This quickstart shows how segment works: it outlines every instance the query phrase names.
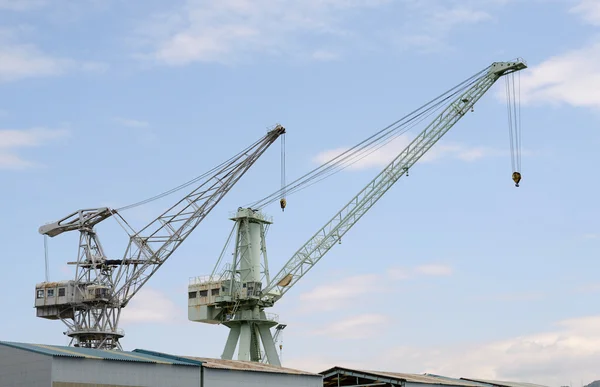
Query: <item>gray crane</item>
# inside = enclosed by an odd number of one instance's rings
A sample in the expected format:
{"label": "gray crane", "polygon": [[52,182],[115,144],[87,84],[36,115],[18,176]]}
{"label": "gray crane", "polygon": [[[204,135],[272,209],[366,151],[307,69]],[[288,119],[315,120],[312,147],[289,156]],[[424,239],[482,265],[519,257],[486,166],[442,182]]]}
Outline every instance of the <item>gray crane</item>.
{"label": "gray crane", "polygon": [[[521,60],[507,62],[495,62],[463,83],[465,86],[442,100],[447,105],[389,164],[301,247],[292,256],[278,273],[272,278],[269,273],[265,235],[271,220],[256,208],[239,208],[236,215],[231,218],[235,223],[227,243],[235,233],[233,262],[221,265],[221,257],[210,276],[191,278],[188,287],[188,320],[212,324],[223,324],[231,329],[222,355],[222,359],[232,359],[238,346],[238,360],[261,361],[276,365],[281,365],[270,328],[275,327],[276,336],[285,325],[278,324],[277,316],[266,313],[265,309],[270,308],[322,259],[325,255],[394,184],[460,120],[490,88],[499,78],[526,68],[526,64]],[[406,122],[413,122],[415,115]],[[419,113],[418,118],[427,116]]]}
{"label": "gray crane", "polygon": [[[46,281],[36,285],[35,302],[37,317],[53,320],[60,320],[69,327],[65,334],[71,338],[70,346],[104,349],[122,349],[118,339],[124,338],[124,331],[118,327],[121,311],[142,287],[157,271],[227,193],[277,138],[285,133],[285,127],[277,125],[257,141],[236,155],[183,186],[195,185],[193,190],[139,231],[135,231],[118,212],[153,200],[157,197],[116,210],[109,208],[81,209],[55,222],[40,227],[39,232],[47,237],[54,237],[66,232],[76,231],[80,233],[77,261],[68,263],[76,266],[75,280],[53,282]],[[129,242],[122,258],[110,259],[106,256],[95,229],[97,224],[111,217],[115,218],[129,235]],[[181,186],[158,196],[162,197],[181,188]]]}

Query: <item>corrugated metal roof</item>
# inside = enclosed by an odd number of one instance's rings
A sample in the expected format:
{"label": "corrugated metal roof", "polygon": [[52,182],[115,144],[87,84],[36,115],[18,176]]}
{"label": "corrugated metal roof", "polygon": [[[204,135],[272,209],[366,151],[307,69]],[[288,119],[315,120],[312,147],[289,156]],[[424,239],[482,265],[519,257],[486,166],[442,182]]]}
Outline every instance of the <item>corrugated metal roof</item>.
{"label": "corrugated metal roof", "polygon": [[281,367],[273,365],[247,361],[217,359],[183,356],[184,358],[196,360],[202,362],[203,367],[215,369],[221,369],[243,371],[265,372],[285,374],[307,375],[316,376],[321,376],[320,374],[312,373],[304,371]]}
{"label": "corrugated metal roof", "polygon": [[150,354],[124,351],[114,351],[75,347],[24,343],[0,341],[0,345],[6,346],[50,356],[63,357],[83,358],[99,360],[105,360],[126,361],[173,365],[199,366],[198,362],[182,361],[156,356]]}
{"label": "corrugated metal roof", "polygon": [[546,386],[538,384],[520,382],[504,381],[490,380],[470,378],[463,378],[461,379],[472,381],[489,384],[496,386],[503,387],[546,387]]}
{"label": "corrugated metal roof", "polygon": [[220,369],[242,371],[266,372],[277,373],[302,375],[321,376],[320,374],[312,373],[304,371],[267,364],[247,361],[231,360],[218,359],[199,357],[173,355],[141,349],[135,349],[133,353],[143,353],[175,360],[191,362],[195,364],[202,364],[203,367],[215,369]]}
{"label": "corrugated metal roof", "polygon": [[361,372],[393,378],[397,378],[407,382],[416,383],[435,384],[444,385],[461,386],[478,387],[482,387],[483,384],[465,380],[458,379],[454,379],[447,377],[441,377],[436,375],[422,374],[417,374],[401,373],[381,371],[372,371],[359,371]]}
{"label": "corrugated metal roof", "polygon": [[461,379],[457,379],[429,374],[420,374],[400,373],[384,371],[362,370],[347,369],[342,367],[335,367],[320,373],[323,375],[327,376],[338,372],[342,374],[346,374],[360,377],[362,376],[368,379],[386,378],[387,379],[395,380],[412,383],[416,383],[453,386],[482,387],[490,387],[480,383]]}

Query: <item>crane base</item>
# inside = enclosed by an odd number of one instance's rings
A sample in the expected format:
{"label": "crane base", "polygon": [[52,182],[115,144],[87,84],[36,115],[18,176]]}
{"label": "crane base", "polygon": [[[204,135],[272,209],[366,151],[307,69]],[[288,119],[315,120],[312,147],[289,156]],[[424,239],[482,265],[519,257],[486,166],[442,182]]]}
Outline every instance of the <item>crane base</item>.
{"label": "crane base", "polygon": [[[261,362],[279,366],[281,365],[276,349],[274,340],[270,328],[276,326],[277,322],[272,320],[268,320],[262,311],[262,319],[248,319],[240,320],[236,319],[225,322],[224,324],[231,329],[221,359],[232,360],[236,349],[239,343],[238,354],[238,360]],[[264,351],[261,350],[261,343]]]}

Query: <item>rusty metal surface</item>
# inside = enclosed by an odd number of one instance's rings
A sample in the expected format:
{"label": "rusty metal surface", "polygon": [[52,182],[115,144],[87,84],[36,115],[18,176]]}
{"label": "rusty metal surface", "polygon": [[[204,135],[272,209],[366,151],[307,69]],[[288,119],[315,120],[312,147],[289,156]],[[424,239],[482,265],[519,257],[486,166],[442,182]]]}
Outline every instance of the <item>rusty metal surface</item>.
{"label": "rusty metal surface", "polygon": [[401,379],[407,382],[416,383],[436,384],[441,385],[462,386],[477,387],[481,387],[485,386],[485,384],[461,379],[457,379],[435,375],[427,374],[419,374],[401,373],[381,371],[374,371],[358,370],[358,372],[362,372],[367,374],[384,376],[385,377]]}
{"label": "rusty metal surface", "polygon": [[546,386],[538,384],[520,382],[504,381],[490,380],[482,379],[468,378],[464,378],[464,380],[466,380],[483,383],[501,387],[546,387]]}
{"label": "rusty metal surface", "polygon": [[285,374],[307,375],[320,376],[319,374],[288,368],[280,367],[273,365],[247,361],[231,360],[215,359],[198,357],[182,356],[184,358],[190,359],[203,362],[202,366],[207,368],[233,370],[245,371],[266,372]]}
{"label": "rusty metal surface", "polygon": [[334,375],[339,375],[343,377],[352,379],[358,377],[362,379],[374,381],[385,381],[389,383],[400,385],[404,383],[416,383],[434,385],[472,387],[491,387],[490,385],[474,381],[453,378],[431,374],[421,374],[401,373],[384,371],[364,370],[351,369],[340,367],[335,367],[319,373],[325,377],[324,385],[335,385],[337,377]]}

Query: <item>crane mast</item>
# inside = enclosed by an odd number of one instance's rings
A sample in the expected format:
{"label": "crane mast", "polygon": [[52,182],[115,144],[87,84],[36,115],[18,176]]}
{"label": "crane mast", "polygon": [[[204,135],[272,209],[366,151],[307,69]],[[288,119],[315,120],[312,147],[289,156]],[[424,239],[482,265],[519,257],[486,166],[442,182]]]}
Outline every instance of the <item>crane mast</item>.
{"label": "crane mast", "polygon": [[[104,208],[79,210],[56,222],[40,227],[39,232],[45,236],[54,237],[68,231],[80,231],[78,260],[69,264],[77,265],[75,280],[37,283],[35,305],[38,317],[54,320],[61,319],[69,329],[64,333],[72,339],[70,345],[83,347],[105,349],[122,349],[119,341],[124,335],[123,330],[118,328],[121,311],[141,288],[156,272],[266,150],[286,129],[278,125],[252,145],[199,178],[196,188],[138,232],[134,231],[116,209]],[[129,242],[122,259],[109,259],[105,254],[95,229],[95,225],[113,216],[129,234]]]}
{"label": "crane mast", "polygon": [[192,278],[188,287],[188,320],[214,324],[223,324],[231,329],[222,355],[223,359],[232,359],[239,341],[238,359],[265,362],[280,365],[270,328],[279,326],[277,316],[266,314],[265,309],[271,307],[322,259],[325,255],[395,183],[463,117],[500,77],[527,68],[523,61],[518,60],[513,62],[495,62],[463,92],[458,95],[432,122],[371,181],[301,247],[274,277],[269,278],[265,239],[266,229],[272,221],[259,211],[249,208],[239,208],[236,216],[231,219],[235,221],[236,243],[232,264],[226,264],[219,274],[216,266],[211,276]]}

